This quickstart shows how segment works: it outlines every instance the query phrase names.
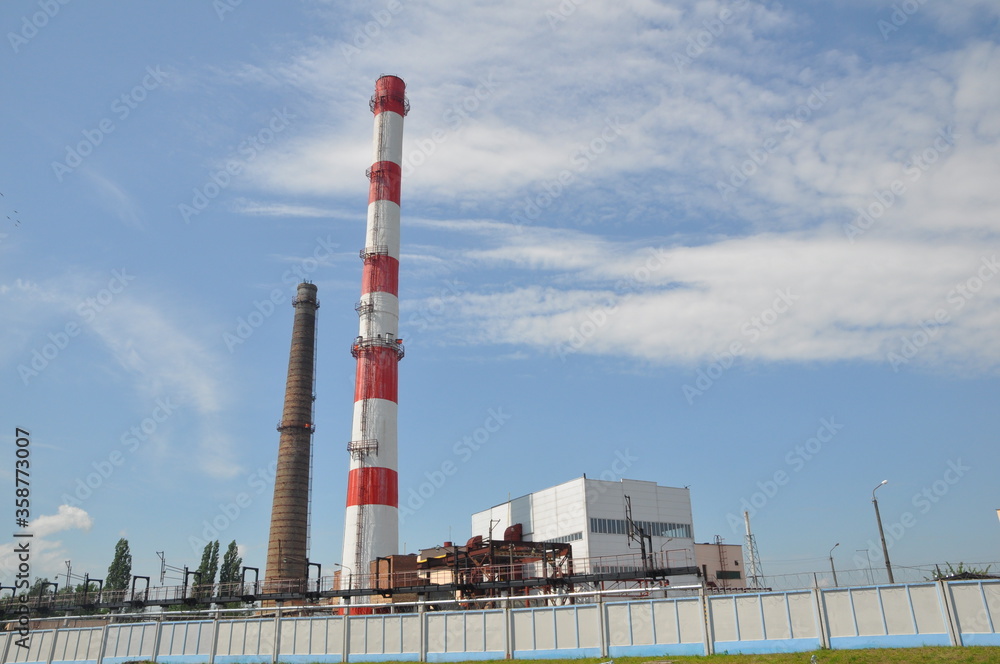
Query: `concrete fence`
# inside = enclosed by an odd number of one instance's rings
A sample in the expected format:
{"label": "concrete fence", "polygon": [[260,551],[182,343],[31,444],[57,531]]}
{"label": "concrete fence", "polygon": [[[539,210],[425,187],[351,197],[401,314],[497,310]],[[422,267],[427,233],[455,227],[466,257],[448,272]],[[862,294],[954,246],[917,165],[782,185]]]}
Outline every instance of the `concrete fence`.
{"label": "concrete fence", "polygon": [[[330,615],[270,615],[266,617],[177,620],[155,619],[81,627],[34,628],[25,639],[16,632],[0,632],[1,664],[67,664],[72,663],[117,664],[138,658],[171,664],[239,664],[283,662],[374,662],[398,660],[439,662],[483,659],[701,655],[726,652],[756,653],[848,648],[985,645],[1000,646],[1000,581],[955,581],[774,592],[619,600],[604,596],[578,597],[580,603],[522,608],[509,604],[505,608],[453,611],[427,611],[425,605],[410,606],[413,612],[354,616]],[[69,622],[60,617],[53,625]]]}

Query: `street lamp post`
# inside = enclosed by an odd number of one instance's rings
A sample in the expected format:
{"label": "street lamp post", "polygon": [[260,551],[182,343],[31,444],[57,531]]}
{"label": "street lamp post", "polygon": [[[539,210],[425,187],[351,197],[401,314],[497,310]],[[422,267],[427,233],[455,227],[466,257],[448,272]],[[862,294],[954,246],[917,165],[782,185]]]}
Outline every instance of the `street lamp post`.
{"label": "street lamp post", "polygon": [[839,546],[840,543],[836,543],[831,549],[829,553],[829,557],[833,578],[834,586],[838,588],[838,582],[832,554],[834,549]]}
{"label": "street lamp post", "polygon": [[338,563],[333,563],[335,566],[340,567],[348,571],[349,576],[348,577],[348,585],[347,589],[350,590],[352,589],[353,570],[349,567],[345,565]]}
{"label": "street lamp post", "polygon": [[660,550],[661,558],[663,558],[663,568],[665,569],[670,567],[669,562],[669,551],[667,551],[665,555],[664,548],[675,538],[669,538],[661,545]]}
{"label": "street lamp post", "polygon": [[872,500],[875,510],[884,558],[888,576],[889,583],[894,583],[893,575],[889,556],[879,511],[877,499],[875,495],[876,490],[886,484],[889,480],[883,480],[880,484],[875,487],[872,492]]}

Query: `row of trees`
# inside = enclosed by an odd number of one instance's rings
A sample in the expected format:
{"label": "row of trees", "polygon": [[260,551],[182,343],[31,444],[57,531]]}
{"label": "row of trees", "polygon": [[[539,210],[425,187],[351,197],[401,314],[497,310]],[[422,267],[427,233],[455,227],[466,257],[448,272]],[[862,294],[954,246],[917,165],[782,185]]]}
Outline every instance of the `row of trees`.
{"label": "row of trees", "polygon": [[219,564],[219,540],[207,543],[202,554],[201,562],[197,570],[199,577],[199,585],[209,585],[215,583],[216,573],[219,573],[218,583],[222,584],[237,583],[241,581],[242,558],[239,554],[235,539],[230,543],[222,560],[221,571]]}
{"label": "row of trees", "polygon": [[[238,547],[235,539],[230,543],[224,556],[220,572],[219,557],[220,540],[213,540],[204,547],[200,564],[196,571],[198,576],[197,584],[202,586],[215,585],[217,572],[219,584],[238,583],[241,579],[242,558],[238,552]],[[123,590],[128,589],[131,579],[132,558],[127,539],[121,538],[116,545],[114,558],[108,570],[105,587],[110,590]]]}
{"label": "row of trees", "polygon": [[[207,544],[204,548],[200,564],[197,570],[199,580],[198,585],[206,586],[215,584],[218,573],[218,584],[237,583],[241,581],[242,558],[239,554],[235,539],[230,543],[224,555],[220,569],[219,553],[220,543],[216,540]],[[130,589],[132,578],[132,556],[127,538],[120,538],[116,544],[113,559],[108,569],[103,588],[109,591],[124,591]],[[47,577],[36,577],[35,581],[28,591],[30,595],[51,594],[50,586],[54,587]],[[61,593],[74,593],[93,592],[98,589],[98,584],[91,582],[89,588],[85,589],[82,583],[74,587],[70,586],[60,590]]]}

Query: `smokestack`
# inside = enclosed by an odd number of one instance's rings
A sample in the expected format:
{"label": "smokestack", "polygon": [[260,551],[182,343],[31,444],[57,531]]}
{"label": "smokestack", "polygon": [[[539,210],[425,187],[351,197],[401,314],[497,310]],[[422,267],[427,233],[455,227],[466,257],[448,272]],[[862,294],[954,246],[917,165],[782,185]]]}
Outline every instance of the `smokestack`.
{"label": "smokestack", "polygon": [[278,429],[280,435],[265,577],[266,582],[287,579],[306,580],[308,576],[307,568],[312,440],[314,430],[313,411],[315,378],[316,312],[319,307],[316,285],[302,282],[292,303],[295,310],[283,412]]}
{"label": "smokestack", "polygon": [[355,400],[351,441],[348,445],[350,461],[343,555],[342,560],[352,587],[367,586],[368,565],[374,557],[398,554],[397,395],[398,363],[404,353],[401,339],[397,338],[399,313],[398,286],[400,239],[400,192],[403,118],[409,110],[403,80],[395,76],[382,76],[377,80],[370,107],[374,115],[374,148],[373,163],[367,174],[370,180],[366,243],[360,254],[363,264],[361,299],[356,308],[360,318],[359,333],[352,346],[352,355],[357,359]]}

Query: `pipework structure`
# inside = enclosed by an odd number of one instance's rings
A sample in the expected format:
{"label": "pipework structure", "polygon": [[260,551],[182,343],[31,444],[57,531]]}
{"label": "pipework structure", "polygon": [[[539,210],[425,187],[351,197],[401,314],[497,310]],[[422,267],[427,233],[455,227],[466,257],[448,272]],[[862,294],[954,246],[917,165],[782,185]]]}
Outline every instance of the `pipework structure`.
{"label": "pipework structure", "polygon": [[300,283],[292,303],[295,310],[282,419],[277,428],[280,433],[265,576],[266,581],[305,580],[308,574],[308,553],[311,480],[313,421],[315,395],[316,330],[318,308],[317,287],[311,283]]}
{"label": "pipework structure", "polygon": [[398,288],[400,244],[400,196],[403,119],[409,109],[403,80],[395,76],[380,76],[369,106],[374,114],[373,161],[367,173],[370,183],[365,247],[359,252],[363,263],[361,298],[356,308],[359,315],[359,332],[350,351],[357,360],[352,435],[347,447],[350,458],[344,540],[342,562],[347,572],[345,588],[353,576],[360,580],[369,579],[369,564],[376,558],[398,554],[398,492],[397,449],[398,363],[404,354],[402,340],[398,338],[399,303]]}

